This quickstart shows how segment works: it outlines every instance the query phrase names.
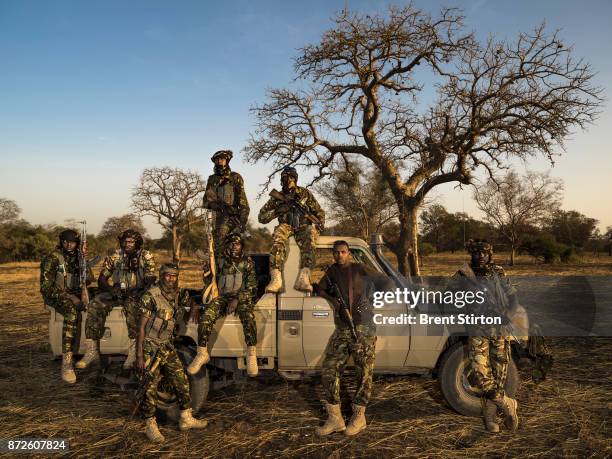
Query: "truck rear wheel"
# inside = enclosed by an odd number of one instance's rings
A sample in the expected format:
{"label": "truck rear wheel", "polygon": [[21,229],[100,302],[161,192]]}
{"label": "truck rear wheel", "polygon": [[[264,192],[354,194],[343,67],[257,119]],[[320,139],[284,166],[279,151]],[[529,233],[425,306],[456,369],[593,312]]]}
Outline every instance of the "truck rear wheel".
{"label": "truck rear wheel", "polygon": [[[190,391],[193,413],[199,412],[207,398],[210,384],[208,371],[205,364],[196,375],[189,375],[186,370],[188,365],[192,361],[196,354],[194,347],[186,344],[177,343],[176,348],[178,354],[183,364],[183,367],[189,379]],[[180,411],[176,397],[162,377],[158,387],[158,404],[157,408],[158,414],[162,418],[173,421],[178,421],[180,415]]]}
{"label": "truck rear wheel", "polygon": [[[441,390],[446,400],[452,408],[462,415],[471,416],[481,416],[481,390],[470,383],[468,378],[469,372],[469,366],[467,348],[466,343],[460,342],[449,348],[443,357],[440,364],[438,376]],[[504,388],[507,395],[514,398],[518,390],[520,383],[520,377],[514,360],[511,357],[508,367],[507,377]]]}

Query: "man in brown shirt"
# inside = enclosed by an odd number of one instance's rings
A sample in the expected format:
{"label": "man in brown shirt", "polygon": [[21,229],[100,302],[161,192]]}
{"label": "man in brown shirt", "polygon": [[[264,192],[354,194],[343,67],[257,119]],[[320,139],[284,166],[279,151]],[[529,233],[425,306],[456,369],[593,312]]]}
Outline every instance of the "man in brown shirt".
{"label": "man in brown shirt", "polygon": [[[324,425],[317,428],[316,433],[321,436],[336,432],[344,431],[346,435],[355,435],[366,427],[365,409],[371,394],[373,368],[375,357],[376,334],[370,297],[376,281],[389,281],[386,277],[364,264],[351,261],[350,250],[347,241],[337,240],[333,247],[334,264],[328,268],[318,286],[318,294],[331,302],[334,308],[335,330],[328,342],[325,352],[322,371],[322,381],[328,418]],[[340,411],[340,385],[341,373],[350,355],[353,357],[357,381],[357,389],[353,399],[353,415],[347,427]],[[341,297],[349,308],[357,334],[357,340],[353,337],[349,322],[342,313],[340,303],[334,293],[333,284],[338,286]]]}

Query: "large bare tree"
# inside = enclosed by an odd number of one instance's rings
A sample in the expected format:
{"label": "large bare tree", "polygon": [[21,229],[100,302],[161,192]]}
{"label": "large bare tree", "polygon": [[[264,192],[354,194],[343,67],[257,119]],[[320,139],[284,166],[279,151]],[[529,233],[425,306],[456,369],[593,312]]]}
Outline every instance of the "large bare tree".
{"label": "large bare tree", "polygon": [[143,171],[139,183],[134,189],[132,195],[132,206],[139,215],[147,215],[155,217],[158,223],[172,235],[172,245],[173,261],[180,262],[181,243],[184,235],[189,232],[191,225],[204,220],[204,211],[202,204],[203,197],[205,190],[205,185],[199,173],[168,167],[160,168],[148,168]]}
{"label": "large bare tree", "polygon": [[[375,165],[391,190],[399,211],[399,270],[418,274],[417,229],[417,212],[427,194],[436,186],[446,183],[471,184],[475,169],[481,168],[492,176],[512,157],[526,158],[539,152],[552,160],[572,128],[584,128],[596,118],[602,101],[601,90],[592,84],[593,72],[586,62],[574,59],[571,47],[564,46],[556,31],[549,35],[541,25],[531,33],[520,33],[514,42],[499,41],[491,38],[480,44],[471,33],[463,32],[462,15],[455,9],[443,9],[436,18],[409,5],[401,8],[391,8],[386,15],[368,15],[343,11],[338,14],[333,28],[324,33],[319,43],[304,46],[295,60],[296,89],[269,89],[266,102],[252,108],[258,124],[244,152],[250,161],[270,160],[274,164],[264,190],[284,165],[295,165],[315,169],[314,182],[326,176],[335,162],[346,161],[352,155],[367,159]],[[427,84],[438,94],[428,106],[420,105],[417,97]]]}
{"label": "large bare tree", "polygon": [[340,165],[333,173],[329,180],[322,181],[317,184],[316,190],[324,199],[326,204],[328,220],[341,224],[350,224],[364,240],[368,240],[372,233],[382,232],[382,228],[387,224],[396,220],[398,215],[397,207],[385,181],[380,176],[375,169],[364,170],[363,165],[355,162]]}
{"label": "large bare tree", "polygon": [[531,226],[541,225],[548,218],[559,208],[562,196],[563,185],[560,179],[553,178],[547,173],[541,173],[529,172],[521,178],[516,172],[509,172],[500,180],[489,179],[486,184],[475,189],[474,196],[478,207],[484,214],[487,221],[494,226],[510,245],[511,251],[510,265],[514,265],[516,250],[520,244],[524,230]]}

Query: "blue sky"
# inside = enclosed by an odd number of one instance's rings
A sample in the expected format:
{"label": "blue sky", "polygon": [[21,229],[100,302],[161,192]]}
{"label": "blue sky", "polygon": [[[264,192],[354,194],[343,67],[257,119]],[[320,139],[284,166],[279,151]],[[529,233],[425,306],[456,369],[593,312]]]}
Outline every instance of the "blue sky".
{"label": "blue sky", "polygon": [[[92,231],[97,231],[107,217],[128,212],[131,191],[144,167],[168,165],[199,171],[205,178],[212,172],[211,153],[225,147],[238,153],[231,166],[243,174],[252,206],[252,220],[263,203],[254,199],[266,174],[266,166],[242,164],[239,153],[255,123],[248,107],[263,100],[266,88],[287,86],[292,78],[292,60],[300,46],[317,41],[323,31],[331,26],[330,16],[343,7],[370,12],[383,11],[389,2],[355,1],[285,2],[124,1],[58,1],[0,0],[0,158],[0,196],[16,200],[23,210],[23,217],[35,223],[61,222],[68,218],[88,219]],[[561,27],[563,41],[575,44],[575,55],[586,58],[598,72],[596,83],[605,88],[607,98],[612,84],[612,65],[610,61],[612,2],[534,1],[497,2],[480,0],[463,2],[415,2],[435,14],[441,4],[461,7],[467,17],[466,25],[482,38],[491,33],[509,39],[545,20],[550,30]],[[612,117],[607,103],[598,124],[586,134],[578,133],[568,142],[568,151],[557,161],[552,174],[565,180],[565,208],[578,210],[601,221],[601,228],[612,224],[612,207],[604,199],[610,195]],[[436,190],[437,199],[453,211],[465,210],[477,216],[469,191],[460,192],[449,186]],[[537,170],[550,169],[548,162],[536,159],[526,167]],[[157,236],[159,228],[150,222],[150,233]]]}

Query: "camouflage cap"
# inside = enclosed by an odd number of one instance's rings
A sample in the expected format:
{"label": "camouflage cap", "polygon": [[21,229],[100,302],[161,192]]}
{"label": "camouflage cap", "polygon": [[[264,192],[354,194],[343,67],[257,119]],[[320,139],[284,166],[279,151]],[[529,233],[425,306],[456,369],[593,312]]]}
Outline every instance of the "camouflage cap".
{"label": "camouflage cap", "polygon": [[214,162],[217,158],[221,157],[225,157],[229,163],[233,157],[233,152],[230,150],[220,150],[216,152],[215,152],[210,160]]}
{"label": "camouflage cap", "polygon": [[132,238],[134,239],[136,243],[136,247],[139,248],[141,247],[143,243],[143,239],[141,235],[138,231],[132,229],[128,229],[124,231],[118,236],[118,239],[120,243],[127,238]]}
{"label": "camouflage cap", "polygon": [[167,273],[172,274],[179,275],[179,268],[177,264],[173,263],[165,263],[161,265],[160,270],[160,278],[161,278]]}
{"label": "camouflage cap", "polygon": [[466,249],[469,253],[478,252],[484,252],[489,254],[493,254],[493,248],[491,244],[485,240],[478,239],[474,240],[470,239],[466,244]]}
{"label": "camouflage cap", "polygon": [[288,166],[286,168],[285,166],[281,172],[281,177],[284,175],[290,175],[294,177],[297,182],[298,178],[298,174],[297,171],[294,167]]}
{"label": "camouflage cap", "polygon": [[70,229],[66,229],[59,234],[59,238],[60,244],[64,241],[75,242],[79,243],[80,241],[80,237],[78,233],[74,230]]}
{"label": "camouflage cap", "polygon": [[230,233],[225,237],[224,242],[225,247],[229,247],[232,243],[237,242],[238,242],[244,245],[243,243],[243,239],[241,235],[237,233]]}

